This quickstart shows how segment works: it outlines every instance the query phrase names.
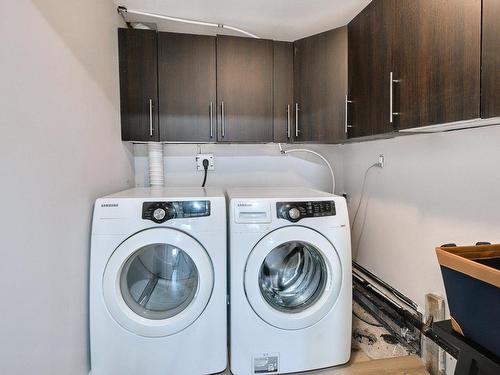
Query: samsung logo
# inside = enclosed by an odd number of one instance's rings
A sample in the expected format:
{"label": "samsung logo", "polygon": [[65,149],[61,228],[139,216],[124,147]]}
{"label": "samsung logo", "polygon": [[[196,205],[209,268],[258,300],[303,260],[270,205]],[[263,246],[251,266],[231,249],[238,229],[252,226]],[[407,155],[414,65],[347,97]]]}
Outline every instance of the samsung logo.
{"label": "samsung logo", "polygon": [[237,206],[240,207],[251,207],[254,205],[251,203],[238,203]]}
{"label": "samsung logo", "polygon": [[104,208],[114,207],[118,207],[118,204],[116,203],[111,203],[107,204],[101,204],[101,207]]}

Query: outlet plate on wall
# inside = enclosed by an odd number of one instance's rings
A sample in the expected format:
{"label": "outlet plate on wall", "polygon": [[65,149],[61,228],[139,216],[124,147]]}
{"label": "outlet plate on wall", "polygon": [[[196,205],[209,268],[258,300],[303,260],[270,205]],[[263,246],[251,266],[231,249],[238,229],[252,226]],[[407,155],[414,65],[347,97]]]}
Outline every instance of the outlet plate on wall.
{"label": "outlet plate on wall", "polygon": [[215,170],[214,159],[214,155],[212,154],[198,154],[196,157],[196,166],[198,171],[203,171],[204,169],[203,164],[203,160],[207,159],[209,162],[208,170]]}
{"label": "outlet plate on wall", "polygon": [[385,164],[385,158],[383,154],[380,154],[378,158],[378,162],[375,164],[380,168],[384,168]]}

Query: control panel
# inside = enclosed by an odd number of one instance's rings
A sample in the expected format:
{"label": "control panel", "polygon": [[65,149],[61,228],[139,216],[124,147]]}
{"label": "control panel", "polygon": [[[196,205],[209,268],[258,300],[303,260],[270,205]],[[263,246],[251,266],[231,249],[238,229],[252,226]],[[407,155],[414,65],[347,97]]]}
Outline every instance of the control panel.
{"label": "control panel", "polygon": [[178,201],[176,202],[144,202],[142,209],[142,219],[150,220],[156,223],[161,223],[176,218],[188,218],[210,216],[210,201]]}
{"label": "control panel", "polygon": [[280,202],[276,203],[277,214],[278,218],[282,218],[291,222],[297,222],[304,218],[309,218],[329,216],[335,216],[336,214],[335,201],[309,201],[307,202]]}

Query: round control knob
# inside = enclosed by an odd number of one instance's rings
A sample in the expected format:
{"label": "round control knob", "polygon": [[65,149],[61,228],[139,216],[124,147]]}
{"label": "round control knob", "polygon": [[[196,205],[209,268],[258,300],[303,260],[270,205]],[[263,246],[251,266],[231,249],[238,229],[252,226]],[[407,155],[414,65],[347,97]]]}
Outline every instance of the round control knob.
{"label": "round control knob", "polygon": [[295,208],[290,208],[288,212],[288,217],[293,220],[296,220],[300,218],[301,214],[299,209]]}
{"label": "round control knob", "polygon": [[156,208],[153,213],[153,217],[158,221],[160,221],[164,219],[166,215],[166,213],[165,209],[161,208]]}

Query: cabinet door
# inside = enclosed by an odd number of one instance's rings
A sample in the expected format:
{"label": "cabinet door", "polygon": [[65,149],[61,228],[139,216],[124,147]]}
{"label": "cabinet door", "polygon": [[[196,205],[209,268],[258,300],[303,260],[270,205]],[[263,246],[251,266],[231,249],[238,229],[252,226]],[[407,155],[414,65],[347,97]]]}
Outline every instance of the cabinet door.
{"label": "cabinet door", "polygon": [[483,14],[482,37],[482,73],[481,118],[487,118],[500,116],[500,0],[483,0]]}
{"label": "cabinet door", "polygon": [[217,36],[217,84],[218,116],[219,122],[218,137],[219,141],[235,142],[239,141],[248,142],[271,142],[273,138],[273,43],[269,40],[224,36]]}
{"label": "cabinet door", "polygon": [[292,132],[293,128],[293,74],[293,43],[287,42],[274,42],[274,142],[291,142],[293,138]]}
{"label": "cabinet door", "polygon": [[347,90],[347,27],[342,27],[296,41],[294,45],[294,91],[296,116],[294,130],[296,142],[317,142],[326,143],[345,139],[345,97]]}
{"label": "cabinet door", "polygon": [[212,36],[208,36],[168,33],[161,32],[158,38],[158,58],[159,112],[160,140],[165,141],[196,142],[207,142],[216,140],[216,39]]}
{"label": "cabinet door", "polygon": [[394,112],[399,113],[395,119],[395,125],[401,129],[479,118],[480,100],[481,8],[481,0],[397,0],[394,32],[393,59],[394,79],[400,81],[394,84]]}
{"label": "cabinet door", "polygon": [[394,128],[390,122],[389,110],[390,88],[389,77],[392,62],[391,53],[394,8],[396,0],[376,0],[371,3],[357,16],[348,25],[348,83],[349,87],[346,107],[348,109],[347,126],[349,138],[392,132]]}
{"label": "cabinet door", "polygon": [[157,102],[157,32],[150,30],[138,30],[118,28],[119,52],[120,99],[122,134],[122,141],[159,141]]}

